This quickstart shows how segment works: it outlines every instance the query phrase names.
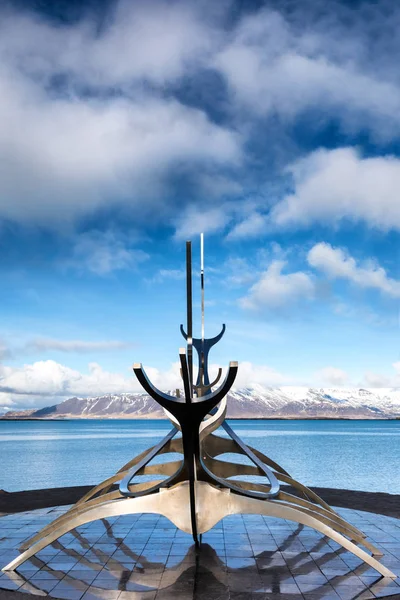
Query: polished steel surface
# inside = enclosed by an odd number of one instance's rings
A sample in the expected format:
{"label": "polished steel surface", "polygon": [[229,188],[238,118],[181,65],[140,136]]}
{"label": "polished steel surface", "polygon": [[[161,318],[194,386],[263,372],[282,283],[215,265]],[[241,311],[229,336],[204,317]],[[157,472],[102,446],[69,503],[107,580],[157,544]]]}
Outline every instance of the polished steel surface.
{"label": "polished steel surface", "polygon": [[[157,455],[178,432],[178,429],[174,427],[161,442],[151,449],[145,457],[136,465],[129,472],[122,480],[119,485],[119,490],[122,496],[129,497],[134,497],[149,494],[153,492],[158,491],[160,487],[165,487],[169,485],[174,477],[178,476],[183,466],[183,462],[178,463],[178,467],[171,472],[166,470],[167,465],[153,465],[153,468],[146,465]],[[152,474],[157,473],[164,475],[169,475],[169,477],[160,484],[155,484],[143,490],[132,489],[131,482],[136,475]]]}

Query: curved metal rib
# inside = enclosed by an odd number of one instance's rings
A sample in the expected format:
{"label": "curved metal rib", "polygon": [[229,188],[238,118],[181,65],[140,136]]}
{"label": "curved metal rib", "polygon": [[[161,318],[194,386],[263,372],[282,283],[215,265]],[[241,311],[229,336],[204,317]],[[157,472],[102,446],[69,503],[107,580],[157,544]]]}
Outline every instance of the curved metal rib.
{"label": "curved metal rib", "polygon": [[160,451],[178,432],[178,428],[173,428],[157,445],[153,447],[143,459],[136,465],[133,468],[122,480],[119,485],[119,490],[122,495],[126,497],[136,497],[152,493],[159,490],[162,487],[167,487],[183,468],[184,463],[182,461],[179,469],[160,485],[155,484],[144,491],[139,491],[133,492],[129,490],[129,486],[132,480],[138,472],[146,466]]}
{"label": "curved metal rib", "polygon": [[148,394],[160,404],[164,408],[169,409],[172,404],[182,404],[183,400],[179,398],[169,395],[157,389],[151,382],[147,376],[145,372],[141,363],[134,363],[133,370],[139,382]]}
{"label": "curved metal rib", "polygon": [[310,489],[291,477],[281,473],[277,473],[277,477],[279,480],[284,482],[298,490],[304,495],[318,504],[329,511],[335,512],[330,505],[323,500],[323,499]]}
{"label": "curved metal rib", "polygon": [[[261,490],[257,491],[246,489],[244,489],[238,485],[224,478],[221,478],[217,476],[207,467],[206,463],[200,454],[200,462],[202,467],[212,481],[219,485],[219,486],[227,488],[237,493],[237,494],[241,494],[247,497],[260,499],[265,500],[271,497],[270,494],[270,490],[265,491]],[[267,477],[267,474],[264,475]]]}
{"label": "curved metal rib", "polygon": [[[279,493],[279,483],[276,478],[274,473],[265,465],[256,459],[258,462],[253,461],[261,472],[267,479],[269,484],[267,490],[265,484],[258,486],[261,489],[255,490],[245,489],[238,484],[224,477],[220,477],[207,467],[207,456],[201,452],[200,457],[201,466],[210,478],[221,486],[226,487],[237,493],[250,497],[264,500],[276,497]],[[241,474],[236,471],[235,475]],[[244,465],[238,465],[239,468]],[[253,459],[249,456],[252,461]]]}
{"label": "curved metal rib", "polygon": [[226,415],[227,405],[226,396],[222,400],[218,409],[209,419],[203,420],[200,426],[199,436],[200,442],[208,436],[220,426],[224,419]]}
{"label": "curved metal rib", "polygon": [[280,488],[279,482],[274,472],[267,466],[247,447],[226,422],[222,422],[222,426],[240,450],[242,454],[246,455],[257,467],[267,479],[269,484],[269,489],[266,491],[261,491],[245,490],[233,482],[218,476],[210,470],[206,464],[207,460],[206,454],[202,452],[200,454],[200,461],[203,468],[209,477],[220,485],[225,486],[238,493],[254,498],[265,499],[274,498],[279,494]]}
{"label": "curved metal rib", "polygon": [[[225,438],[212,434],[203,442],[206,444],[207,452],[213,458],[219,455],[232,452],[235,453],[236,443],[231,439]],[[248,446],[257,457],[270,467],[279,473],[285,474],[290,477],[288,473],[281,466],[258,450],[250,446]]]}
{"label": "curved metal rib", "polygon": [[210,388],[214,387],[218,382],[220,379],[222,375],[222,368],[218,368],[218,373],[214,381],[209,384],[208,384]]}
{"label": "curved metal rib", "polygon": [[[226,325],[222,323],[222,328],[220,333],[216,336],[213,338],[206,338],[205,343],[206,341],[209,346],[212,346],[216,344],[221,339],[224,334],[226,329]],[[181,333],[185,340],[187,340],[188,336],[184,330],[183,326],[181,323],[180,328]],[[192,342],[194,346],[196,341],[196,343],[202,342],[201,338],[193,338]]]}
{"label": "curved metal rib", "polygon": [[[218,373],[216,377],[212,383],[206,384],[198,384],[193,385],[194,390],[196,391],[198,397],[204,395],[204,392],[207,392],[218,383],[222,375],[222,370],[223,369],[219,368]],[[203,379],[203,369],[200,369],[199,378],[201,382]]]}
{"label": "curved metal rib", "polygon": [[278,495],[280,488],[280,484],[273,471],[266,466],[246,444],[242,441],[228,424],[224,421],[223,427],[228,434],[233,440],[241,449],[245,455],[264,472],[269,480],[271,487],[268,497],[271,498]]}
{"label": "curved metal rib", "polygon": [[218,371],[218,373],[216,377],[213,382],[209,384],[210,387],[214,387],[218,382],[220,379],[222,375],[222,368],[219,368]]}
{"label": "curved metal rib", "polygon": [[195,405],[200,402],[206,406],[207,406],[207,411],[205,414],[209,413],[227,394],[235,381],[238,369],[238,363],[235,361],[230,361],[228,371],[224,381],[219,388],[215,391],[208,394],[200,399],[195,399]]}

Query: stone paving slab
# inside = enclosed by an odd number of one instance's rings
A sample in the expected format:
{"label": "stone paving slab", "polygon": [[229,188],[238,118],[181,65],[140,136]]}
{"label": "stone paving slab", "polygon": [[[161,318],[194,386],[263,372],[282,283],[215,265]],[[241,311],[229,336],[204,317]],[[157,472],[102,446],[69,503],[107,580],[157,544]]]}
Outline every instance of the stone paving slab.
{"label": "stone paving slab", "polygon": [[[18,568],[18,572],[0,573],[0,599],[24,597],[28,594],[75,600],[151,600],[174,599],[222,600],[226,599],[289,600],[363,600],[386,597],[400,598],[400,581],[381,577],[378,573],[331,540],[308,528],[287,521],[256,515],[238,515],[227,517],[204,536],[201,551],[196,553],[191,536],[180,531],[163,516],[143,514],[105,519],[82,526],[64,536]],[[400,520],[391,517],[347,509],[338,509],[339,513],[366,533],[370,541],[385,552],[382,562],[400,577]],[[55,507],[0,516],[0,566],[4,566],[16,556],[21,542],[66,511],[68,507]]]}

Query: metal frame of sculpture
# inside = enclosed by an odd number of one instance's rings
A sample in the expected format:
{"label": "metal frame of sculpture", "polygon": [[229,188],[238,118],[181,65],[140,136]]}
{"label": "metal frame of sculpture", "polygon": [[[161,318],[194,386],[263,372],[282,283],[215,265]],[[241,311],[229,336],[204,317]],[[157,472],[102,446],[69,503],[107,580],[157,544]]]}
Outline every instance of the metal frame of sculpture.
{"label": "metal frame of sculpture", "polygon": [[[95,520],[121,515],[139,513],[157,513],[168,518],[180,529],[192,535],[196,548],[201,547],[201,536],[227,515],[238,514],[258,514],[282,518],[313,528],[351,552],[384,576],[396,578],[394,574],[374,557],[383,555],[380,549],[373,546],[362,532],[346,521],[315,493],[291,477],[283,468],[256,449],[249,447],[238,437],[225,420],[227,405],[227,395],[235,380],[238,368],[237,362],[230,362],[225,379],[217,389],[211,391],[221,377],[221,368],[216,379],[210,384],[208,369],[208,354],[212,346],[222,338],[226,327],[214,338],[206,339],[204,335],[204,269],[203,236],[201,236],[201,284],[202,332],[201,338],[192,338],[192,272],[191,241],[186,244],[187,302],[187,332],[181,324],[181,332],[187,342],[187,348],[179,350],[183,391],[183,397],[178,389],[175,396],[161,392],[149,380],[140,363],[134,363],[133,369],[138,380],[149,395],[160,404],[173,425],[172,429],[158,444],[143,452],[121,468],[118,472],[95,487],[66,512],[24,543],[20,555],[2,569],[11,572],[38,552],[75,528]],[[242,464],[217,458],[227,453],[245,455],[252,464]],[[182,459],[152,464],[154,457],[178,452]],[[193,346],[198,354],[198,372],[196,384],[193,384]],[[213,432],[221,426],[229,437],[220,437]],[[281,482],[288,485],[299,495],[280,489]],[[248,480],[248,476],[264,477],[263,484]],[[140,476],[150,476],[157,479],[143,481]]]}

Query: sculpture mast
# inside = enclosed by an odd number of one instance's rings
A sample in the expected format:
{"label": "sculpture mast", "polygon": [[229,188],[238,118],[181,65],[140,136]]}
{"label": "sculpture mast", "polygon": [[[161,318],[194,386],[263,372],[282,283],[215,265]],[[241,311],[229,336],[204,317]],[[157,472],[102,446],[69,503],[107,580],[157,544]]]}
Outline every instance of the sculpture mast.
{"label": "sculpture mast", "polygon": [[204,288],[204,235],[202,232],[200,235],[200,271],[201,293],[201,354],[199,364],[199,371],[198,378],[200,385],[204,386],[205,372],[204,348],[205,330],[205,319]]}
{"label": "sculpture mast", "polygon": [[[208,368],[208,357],[210,349],[221,339],[225,331],[225,324],[222,325],[222,329],[218,335],[213,338],[205,338],[204,317],[204,234],[201,234],[200,241],[201,265],[201,337],[197,338],[192,338],[192,328],[189,329],[189,285],[190,287],[190,301],[191,299],[191,267],[188,263],[189,251],[191,260],[191,243],[187,241],[187,261],[186,265],[187,281],[188,313],[187,333],[184,329],[182,324],[180,327],[182,335],[187,341],[188,346],[188,358],[189,364],[192,359],[193,351],[194,346],[198,356],[198,373],[196,383],[193,387],[196,391],[198,397],[203,395],[209,391],[219,380],[222,373],[220,368],[216,379],[211,383],[209,379]],[[189,357],[189,352],[192,352],[191,357]],[[190,317],[190,323],[192,327],[192,322]],[[190,275],[190,284],[189,281],[189,273]]]}
{"label": "sculpture mast", "polygon": [[[204,299],[204,235],[202,232],[200,235],[200,248],[201,270],[201,336],[203,347],[204,345],[205,332],[204,323],[204,306],[205,308]],[[204,353],[204,347],[203,350]]]}
{"label": "sculpture mast", "polygon": [[190,393],[192,394],[193,388],[193,335],[192,328],[193,324],[192,317],[192,254],[191,241],[186,241],[186,276],[187,298],[187,356],[189,376]]}

